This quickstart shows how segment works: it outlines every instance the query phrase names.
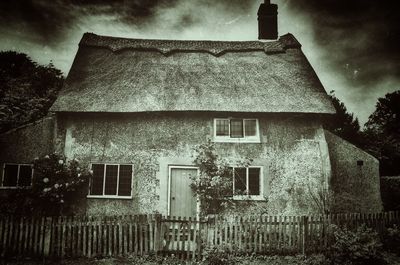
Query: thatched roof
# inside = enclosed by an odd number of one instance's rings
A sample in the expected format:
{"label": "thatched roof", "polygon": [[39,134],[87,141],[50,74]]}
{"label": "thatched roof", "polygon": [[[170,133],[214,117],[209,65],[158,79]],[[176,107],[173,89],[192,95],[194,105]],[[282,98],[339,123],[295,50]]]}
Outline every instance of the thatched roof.
{"label": "thatched roof", "polygon": [[129,39],[109,37],[86,33],[81,40],[79,49],[64,86],[51,110],[59,112],[139,112],[162,111],[220,111],[229,112],[318,113],[333,114],[334,109],[321,83],[301,50],[301,46],[292,35],[288,34],[273,42],[252,41],[231,42],[227,41],[189,41]]}

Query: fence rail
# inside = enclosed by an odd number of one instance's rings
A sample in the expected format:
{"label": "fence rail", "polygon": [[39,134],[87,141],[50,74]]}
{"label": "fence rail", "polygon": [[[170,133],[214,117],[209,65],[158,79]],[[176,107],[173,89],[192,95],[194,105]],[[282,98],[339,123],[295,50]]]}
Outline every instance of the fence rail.
{"label": "fence rail", "polygon": [[251,217],[233,216],[227,217],[211,216],[205,219],[154,215],[117,216],[99,217],[77,216],[42,217],[0,216],[0,257],[79,257],[140,255],[152,253],[163,255],[175,254],[186,259],[200,258],[204,247],[216,247],[233,252],[258,253],[266,254],[273,253],[297,253],[316,252],[324,249],[330,244],[332,236],[331,225],[346,226],[351,229],[364,224],[374,229],[381,235],[393,224],[400,224],[400,212],[386,212],[373,214],[344,214],[313,216],[273,216]]}

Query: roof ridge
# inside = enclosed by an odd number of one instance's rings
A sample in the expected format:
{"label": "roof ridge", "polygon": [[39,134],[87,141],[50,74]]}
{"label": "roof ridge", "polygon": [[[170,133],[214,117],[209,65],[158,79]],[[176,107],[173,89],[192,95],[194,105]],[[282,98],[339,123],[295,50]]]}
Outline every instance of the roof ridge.
{"label": "roof ridge", "polygon": [[178,40],[156,39],[137,39],[103,36],[92,33],[85,33],[82,38],[79,44],[80,46],[97,47],[101,47],[109,49],[114,52],[116,52],[127,49],[142,50],[150,50],[157,51],[165,55],[179,51],[200,51],[207,52],[216,56],[229,52],[253,51],[258,50],[263,51],[268,54],[275,53],[283,53],[286,49],[293,48],[299,48],[302,46],[292,34],[286,34],[280,37],[279,40],[269,42],[265,42],[257,40],[251,41],[225,41],[203,40]]}

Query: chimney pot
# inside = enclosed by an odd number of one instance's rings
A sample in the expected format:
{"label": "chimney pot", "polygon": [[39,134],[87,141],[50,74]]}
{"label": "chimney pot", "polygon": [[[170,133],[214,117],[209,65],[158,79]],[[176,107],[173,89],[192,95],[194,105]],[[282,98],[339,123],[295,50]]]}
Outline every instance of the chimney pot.
{"label": "chimney pot", "polygon": [[272,4],[271,5],[270,0],[264,0],[264,3],[261,4],[258,10],[258,20],[259,34],[258,39],[263,39],[276,40],[278,37],[277,20],[277,16],[278,12],[277,11],[278,7],[276,4]]}

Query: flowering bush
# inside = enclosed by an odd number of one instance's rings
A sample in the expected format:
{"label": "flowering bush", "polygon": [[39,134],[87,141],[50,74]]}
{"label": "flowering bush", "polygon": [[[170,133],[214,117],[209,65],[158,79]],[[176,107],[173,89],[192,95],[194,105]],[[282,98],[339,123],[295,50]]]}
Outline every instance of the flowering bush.
{"label": "flowering bush", "polygon": [[[193,177],[191,185],[192,190],[198,197],[200,201],[200,209],[201,214],[218,214],[228,207],[233,204],[232,196],[233,194],[233,181],[231,163],[221,158],[216,154],[214,145],[210,142],[206,144],[201,145],[196,148],[197,155],[195,158],[194,163],[199,169],[199,176]],[[242,167],[248,166],[251,161],[248,158],[243,161],[237,162],[235,164]]]}
{"label": "flowering bush", "polygon": [[22,214],[43,215],[56,215],[73,213],[80,202],[87,195],[87,185],[90,173],[88,170],[84,170],[80,168],[79,163],[76,159],[68,161],[61,155],[54,153],[40,158],[36,158],[33,162],[33,179],[31,188],[19,189],[12,193],[5,201],[0,203],[3,212]]}
{"label": "flowering bush", "polygon": [[80,168],[78,160],[75,159],[68,161],[62,156],[54,153],[34,160],[34,169],[33,190],[38,196],[44,205],[54,214],[61,214],[72,211],[73,206],[79,202],[86,195],[89,176],[91,172]]}

